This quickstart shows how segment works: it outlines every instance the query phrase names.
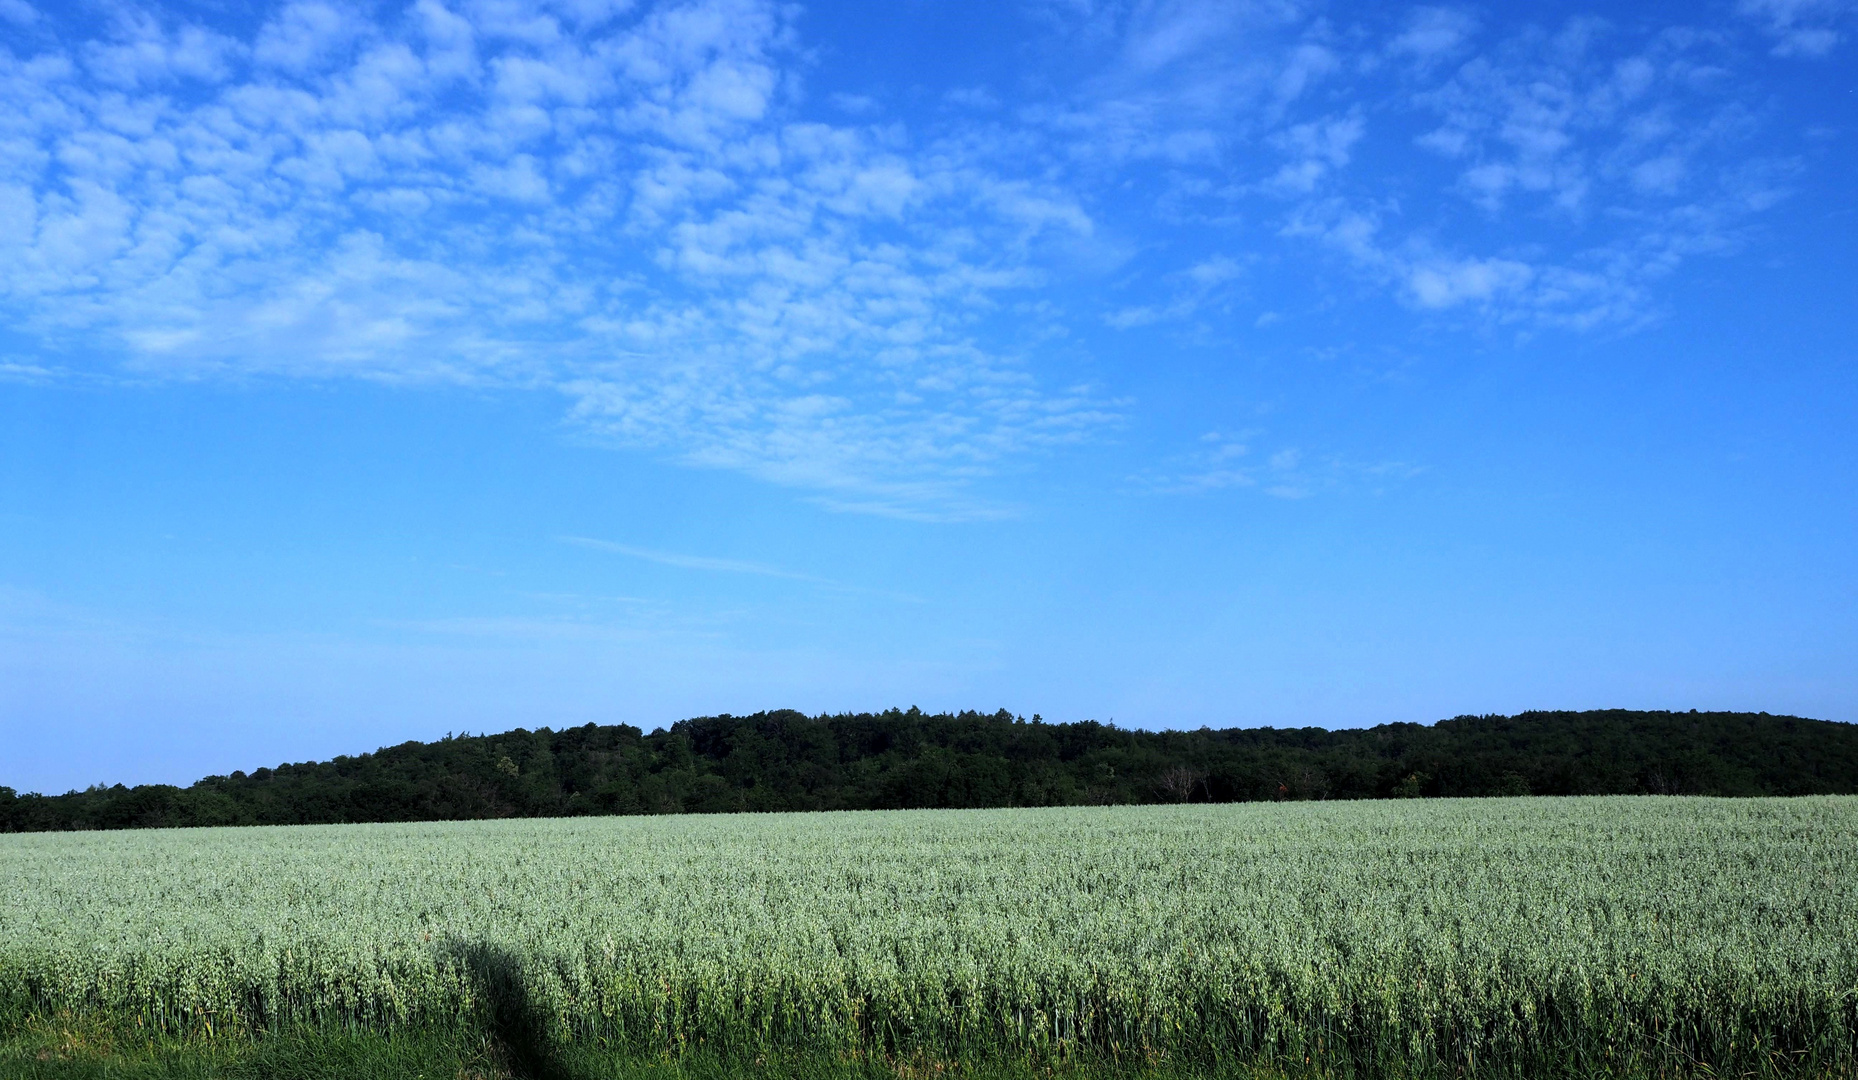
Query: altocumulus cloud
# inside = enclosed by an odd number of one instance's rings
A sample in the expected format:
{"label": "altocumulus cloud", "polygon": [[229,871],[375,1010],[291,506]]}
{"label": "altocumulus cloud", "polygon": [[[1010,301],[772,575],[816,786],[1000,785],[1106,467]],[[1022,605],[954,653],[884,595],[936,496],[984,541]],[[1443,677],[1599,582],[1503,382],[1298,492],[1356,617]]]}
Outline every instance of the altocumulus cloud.
{"label": "altocumulus cloud", "polygon": [[586,0],[531,5],[412,3],[384,22],[324,0],[283,4],[245,37],[191,24],[167,13],[120,6],[87,35],[64,32],[21,0],[8,2],[15,34],[0,71],[4,165],[0,165],[0,290],[14,325],[57,351],[106,355],[140,374],[262,373],[549,386],[571,395],[580,422],[618,440],[808,488],[846,508],[936,517],[988,512],[959,490],[1001,457],[1073,438],[1108,418],[1084,391],[1042,389],[1015,359],[979,343],[968,324],[1039,278],[1024,254],[1046,230],[1088,232],[1092,222],[1067,194],[993,176],[975,163],[913,149],[895,130],[793,120],[795,41],[788,8],[752,0],[703,0],[639,10]]}
{"label": "altocumulus cloud", "polygon": [[[203,24],[169,9],[105,3],[84,16],[0,0],[0,315],[33,349],[0,364],[0,376],[48,379],[59,369],[153,377],[345,377],[551,388],[588,432],[697,466],[744,471],[846,510],[932,519],[1002,513],[974,493],[978,478],[1115,424],[1129,386],[1086,386],[1037,354],[1054,337],[1087,355],[1097,339],[1219,320],[1247,328],[1277,317],[1246,306],[1247,278],[1266,259],[1320,284],[1339,270],[1423,319],[1568,332],[1633,325],[1657,314],[1657,283],[1688,258],[1737,247],[1748,219],[1784,197],[1799,156],[1763,133],[1760,95],[1743,92],[1751,63],[1823,61],[1840,48],[1853,16],[1850,0],[1746,0],[1697,27],[1624,27],[1593,17],[1534,27],[1462,7],[1322,8],[1296,1],[1024,4],[1023,76],[1014,86],[955,86],[903,122],[881,99],[839,92],[812,103],[801,79],[815,64],[789,5],[751,1],[429,0],[382,6],[291,0],[237,26]],[[1181,490],[1264,484],[1221,457]]]}

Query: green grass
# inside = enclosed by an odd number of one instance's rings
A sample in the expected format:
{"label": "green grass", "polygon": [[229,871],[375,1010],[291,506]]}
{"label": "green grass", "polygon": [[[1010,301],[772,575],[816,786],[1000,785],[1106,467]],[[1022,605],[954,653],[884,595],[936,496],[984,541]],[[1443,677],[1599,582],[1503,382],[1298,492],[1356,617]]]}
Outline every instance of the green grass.
{"label": "green grass", "polygon": [[10,1080],[326,1080],[505,1080],[511,1076],[494,1042],[474,1033],[408,1030],[387,1035],[367,1032],[332,1033],[301,1031],[260,1038],[176,1038],[97,1018],[64,1016],[29,1019],[0,1040],[0,1075]]}
{"label": "green grass", "polygon": [[1,1075],[474,1075],[523,1077],[757,1075],[1135,1075],[1849,1075],[1858,1056],[1858,798],[1784,800],[1612,798],[637,818],[0,836],[0,1010],[15,1031],[115,1031],[114,1050],[59,1056],[15,1033]]}
{"label": "green grass", "polygon": [[[408,1030],[391,1034],[298,1032],[254,1038],[175,1039],[111,1030],[65,1018],[63,1022],[37,1022],[0,1039],[0,1075],[12,1080],[1338,1080],[1355,1074],[1321,1065],[1283,1067],[1241,1063],[1105,1062],[1097,1058],[1045,1063],[1012,1058],[960,1063],[935,1059],[766,1054],[748,1058],[702,1053],[648,1056],[578,1046],[559,1047],[543,1072],[523,1072],[493,1041],[477,1034]],[[1709,1069],[1618,1070],[1604,1074],[1567,1067],[1537,1074],[1586,1080],[1598,1074],[1624,1080],[1716,1080],[1721,1075]],[[1853,1080],[1850,1067],[1730,1074],[1753,1076],[1785,1076],[1798,1080]]]}
{"label": "green grass", "polygon": [[[1019,1059],[960,1064],[930,1059],[767,1054],[745,1058],[703,1053],[647,1056],[583,1046],[552,1047],[543,1062],[519,1063],[492,1035],[471,1031],[404,1030],[390,1034],[301,1030],[277,1035],[179,1039],[153,1035],[144,1030],[68,1015],[31,1019],[0,1040],[0,1075],[12,1080],[374,1080],[770,1080],[939,1080],[960,1077],[976,1080],[1204,1080],[1237,1072],[1157,1063],[1062,1062],[1037,1064]],[[1257,1080],[1289,1080],[1283,1071],[1243,1071]]]}

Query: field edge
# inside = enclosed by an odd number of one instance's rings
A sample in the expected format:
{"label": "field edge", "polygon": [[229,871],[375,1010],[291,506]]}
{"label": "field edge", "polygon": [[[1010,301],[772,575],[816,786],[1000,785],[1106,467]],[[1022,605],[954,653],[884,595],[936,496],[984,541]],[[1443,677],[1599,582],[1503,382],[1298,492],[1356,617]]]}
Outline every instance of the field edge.
{"label": "field edge", "polygon": [[[182,1037],[157,1035],[130,1022],[65,1014],[19,1018],[0,1029],[0,1074],[11,1080],[1370,1080],[1361,1071],[1312,1063],[1291,1067],[1280,1064],[1115,1061],[1097,1057],[1044,1062],[1012,1057],[968,1061],[812,1054],[732,1056],[703,1051],[651,1055],[581,1044],[515,1047],[474,1026],[407,1028],[388,1034],[364,1030],[301,1028],[257,1035]],[[1732,1075],[1790,1080],[1858,1080],[1858,1067],[1773,1068]],[[1720,1080],[1729,1075],[1703,1067],[1694,1070],[1624,1069],[1610,1075],[1615,1080]],[[1590,1078],[1592,1071],[1571,1065],[1566,1069],[1531,1070],[1529,1077]],[[1372,1080],[1412,1080],[1449,1074],[1377,1072]]]}

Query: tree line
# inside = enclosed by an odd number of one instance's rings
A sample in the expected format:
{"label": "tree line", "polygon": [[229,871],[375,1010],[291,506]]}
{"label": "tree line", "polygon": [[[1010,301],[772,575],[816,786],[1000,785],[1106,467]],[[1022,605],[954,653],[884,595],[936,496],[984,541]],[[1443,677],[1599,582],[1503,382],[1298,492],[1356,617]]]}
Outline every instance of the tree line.
{"label": "tree line", "polygon": [[1858,726],[1764,713],[1602,711],[1463,716],[1429,725],[1399,722],[1365,729],[1271,728],[1148,732],[1085,721],[1056,724],[1006,713],[926,714],[915,710],[811,716],[790,710],[689,719],[650,733],[629,725],[598,725],[414,741],[354,756],[206,777],[191,785],[98,786],[60,795],[24,794],[0,786],[0,831],[408,821],[582,815],[1480,796],[1607,794],[1789,795],[1858,793]]}

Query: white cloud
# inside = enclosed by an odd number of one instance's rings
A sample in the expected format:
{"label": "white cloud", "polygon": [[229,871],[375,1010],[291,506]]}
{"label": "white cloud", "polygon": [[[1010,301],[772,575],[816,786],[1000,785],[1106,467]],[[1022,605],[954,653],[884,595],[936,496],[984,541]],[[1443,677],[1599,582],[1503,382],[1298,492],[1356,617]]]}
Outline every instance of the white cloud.
{"label": "white cloud", "polygon": [[1210,256],[1166,277],[1174,289],[1172,298],[1164,304],[1131,306],[1115,310],[1104,316],[1105,323],[1113,328],[1126,330],[1153,324],[1194,318],[1207,309],[1228,307],[1233,293],[1231,286],[1245,278],[1246,268],[1244,261],[1223,254]]}
{"label": "white cloud", "polygon": [[1176,0],[1162,3],[1047,9],[1077,51],[1102,56],[1102,68],[1064,101],[1023,110],[1028,117],[1065,137],[1067,155],[1098,163],[1125,163],[1151,160],[1192,167],[1214,166],[1232,148],[1277,124],[1286,109],[1341,69],[1343,60],[1300,2],[1210,3]]}
{"label": "white cloud", "polygon": [[1154,493],[1170,495],[1202,495],[1230,489],[1251,489],[1279,499],[1298,500],[1326,492],[1378,490],[1391,482],[1410,480],[1425,471],[1422,467],[1399,461],[1363,463],[1332,454],[1316,455],[1294,446],[1279,447],[1259,460],[1252,447],[1261,432],[1226,433],[1214,431],[1201,435],[1196,446],[1175,458],[1176,470],[1143,480],[1140,486]]}
{"label": "white cloud", "polygon": [[1441,60],[1459,54],[1478,29],[1479,21],[1473,13],[1459,8],[1421,7],[1409,13],[1405,27],[1387,43],[1387,52],[1395,56],[1408,58],[1427,67]]}
{"label": "white cloud", "polygon": [[259,31],[251,54],[257,64],[278,68],[294,74],[302,74],[323,65],[332,57],[365,35],[369,27],[360,13],[324,0],[293,0],[271,17]]}
{"label": "white cloud", "polygon": [[834,108],[848,115],[858,117],[870,117],[882,111],[882,106],[875,98],[864,95],[836,92],[828,98]]}
{"label": "white cloud", "polygon": [[1292,159],[1263,184],[1266,190],[1282,195],[1305,195],[1311,193],[1330,172],[1348,165],[1352,146],[1364,135],[1365,126],[1359,114],[1351,115],[1292,125],[1272,135],[1267,141]]}
{"label": "white cloud", "polygon": [[[1317,239],[1419,311],[1474,310],[1498,321],[1577,328],[1637,323],[1650,315],[1651,283],[1694,255],[1735,249],[1739,222],[1754,206],[1743,192],[1784,190],[1745,177],[1774,174],[1778,165],[1734,153],[1755,128],[1747,108],[1727,92],[1721,37],[1669,30],[1636,37],[1594,21],[1575,19],[1554,32],[1522,29],[1463,59],[1432,88],[1412,93],[1419,121],[1436,116],[1415,142],[1445,162],[1453,178],[1441,188],[1380,188],[1344,173],[1366,131],[1356,112],[1345,127],[1334,116],[1290,122],[1263,140],[1283,155],[1283,164],[1249,189],[1294,201],[1282,227],[1285,237]],[[1469,22],[1424,11],[1395,40],[1396,51],[1419,48],[1404,36],[1426,26],[1460,50],[1468,42]],[[1454,196],[1477,211],[1474,226],[1450,206]]]}
{"label": "white cloud", "polygon": [[950,105],[959,108],[981,111],[990,111],[1000,108],[1002,103],[999,97],[987,87],[959,87],[947,92],[942,99]]}
{"label": "white cloud", "polygon": [[637,547],[598,539],[570,536],[559,538],[565,543],[626,556],[675,568],[770,577],[801,581],[824,582],[820,578],[784,570],[757,562],[677,553]]}
{"label": "white cloud", "polygon": [[[1417,7],[1384,35],[1296,3],[1237,5],[1152,4],[1044,7],[1077,52],[1102,56],[1101,71],[1057,102],[1021,109],[1061,144],[1044,159],[1071,166],[1071,182],[1087,190],[1147,188],[1162,217],[1256,251],[1257,196],[1277,200],[1279,236],[1316,239],[1419,312],[1474,311],[1499,321],[1575,328],[1636,323],[1651,315],[1652,281],[1695,254],[1734,249],[1739,219],[1750,212],[1734,176],[1754,161],[1740,152],[1758,123],[1728,75],[1736,56],[1725,34],[1680,28],[1626,29],[1579,17],[1553,28],[1487,25],[1489,14],[1456,7]],[[1174,277],[1141,276],[1098,318],[1115,329],[1193,318],[1206,303]]]}
{"label": "white cloud", "polygon": [[232,38],[195,25],[169,26],[152,13],[127,8],[114,11],[111,32],[106,39],[87,42],[83,50],[85,68],[95,77],[107,85],[133,90],[144,85],[155,86],[182,79],[216,84],[230,76],[233,61],[245,50]]}
{"label": "white cloud", "polygon": [[1619,32],[1591,21],[1573,20],[1555,34],[1525,32],[1464,63],[1445,83],[1418,100],[1442,122],[1419,139],[1419,144],[1459,164],[1458,191],[1494,217],[1517,205],[1538,206],[1578,221],[1637,195],[1675,196],[1682,193],[1694,159],[1740,138],[1747,126],[1743,106],[1722,94],[1721,48],[1711,37],[1665,31],[1630,49]]}
{"label": "white cloud", "polygon": [[[226,371],[517,384],[558,388],[578,421],[602,437],[812,490],[833,507],[934,518],[1001,512],[965,490],[1002,460],[1068,441],[1109,419],[1087,392],[1044,390],[1013,354],[979,344],[969,325],[1039,279],[1029,253],[1051,235],[1089,235],[1092,221],[1068,191],[913,141],[897,128],[798,122],[785,103],[794,43],[789,10],[756,0],[691,0],[629,13],[622,4],[570,3],[542,8],[416,0],[398,20],[371,21],[329,0],[299,0],[276,9],[247,43],[146,15],[125,16],[113,36],[28,60],[0,51],[7,163],[0,175],[0,304],[16,328],[68,346],[86,341],[141,373]],[[180,98],[163,88],[179,77],[220,82],[212,91]],[[67,77],[79,57],[93,81]]]}
{"label": "white cloud", "polygon": [[633,0],[546,0],[543,6],[557,14],[571,26],[583,30],[596,28],[634,9]]}
{"label": "white cloud", "polygon": [[[1790,161],[1746,150],[1765,118],[1738,92],[1732,34],[1573,20],[1557,28],[1501,27],[1490,12],[1430,6],[1380,20],[1287,0],[1044,4],[1055,62],[995,89],[931,90],[913,116],[906,96],[808,95],[799,76],[821,60],[796,37],[795,10],[772,0],[673,0],[669,2],[420,0],[384,9],[335,0],[287,0],[238,38],[167,12],[119,7],[101,30],[79,37],[17,0],[0,15],[35,27],[0,51],[0,315],[48,353],[20,367],[62,369],[88,350],[145,376],[217,372],[551,387],[595,437],[796,487],[834,509],[941,519],[1010,513],[978,495],[983,478],[1116,422],[1103,392],[1059,371],[1052,342],[1091,330],[1172,323],[1183,332],[1269,319],[1240,303],[1261,273],[1320,275],[1336,265],[1434,324],[1456,317],[1527,327],[1631,326],[1656,309],[1658,281],[1698,254],[1735,250],[1749,218],[1786,194]],[[1793,55],[1831,48],[1851,10],[1848,0],[1749,0],[1741,12]],[[1226,483],[1265,486],[1265,472],[1225,464]]]}
{"label": "white cloud", "polygon": [[1740,0],[1737,9],[1742,15],[1760,24],[1774,41],[1772,51],[1776,56],[1818,58],[1828,56],[1843,40],[1843,27],[1858,15],[1858,3],[1853,0]]}
{"label": "white cloud", "polygon": [[1406,283],[1414,299],[1423,308],[1448,308],[1467,302],[1486,302],[1524,289],[1533,281],[1536,272],[1529,266],[1516,260],[1488,258],[1463,258],[1427,261],[1406,268]]}

